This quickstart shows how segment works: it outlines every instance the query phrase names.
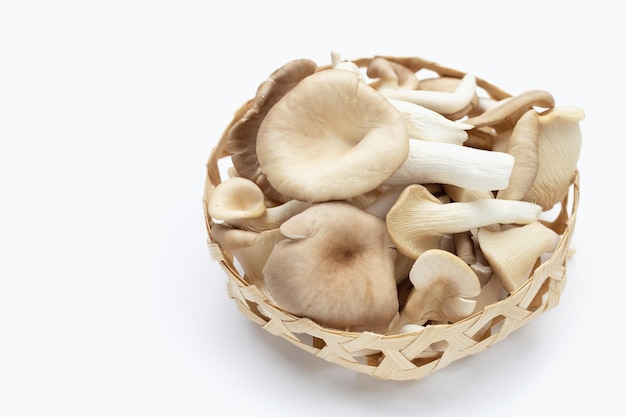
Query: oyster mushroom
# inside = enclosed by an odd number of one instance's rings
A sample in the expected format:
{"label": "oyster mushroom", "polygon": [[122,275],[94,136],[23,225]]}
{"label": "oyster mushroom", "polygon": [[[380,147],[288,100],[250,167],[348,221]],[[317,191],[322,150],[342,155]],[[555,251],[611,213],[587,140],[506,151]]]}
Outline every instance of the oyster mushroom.
{"label": "oyster mushroom", "polygon": [[240,218],[257,218],[264,214],[266,208],[264,202],[265,198],[261,189],[251,180],[241,177],[232,177],[218,184],[215,188],[208,203],[208,209],[209,213],[214,219],[221,220]]}
{"label": "oyster mushroom", "polygon": [[529,277],[537,261],[543,254],[551,252],[555,249],[561,237],[555,232],[538,221],[519,227],[513,227],[497,232],[492,231],[482,228],[478,231],[477,238],[482,252],[505,289],[510,293],[518,289]]}
{"label": "oyster mushroom", "polygon": [[257,138],[257,154],[263,171],[274,188],[284,195],[303,201],[318,202],[351,198],[365,193],[377,187],[400,167],[408,155],[408,134],[402,117],[385,98],[363,82],[357,74],[350,71],[328,69],[316,73],[306,78],[271,108],[260,127]]}
{"label": "oyster mushroom", "polygon": [[379,88],[380,93],[389,99],[393,99],[407,101],[427,108],[443,115],[452,114],[463,111],[471,105],[476,93],[476,78],[471,74],[465,74],[453,92],[434,91],[424,90],[413,90],[394,88]]}
{"label": "oyster mushroom", "polygon": [[560,106],[539,115],[538,160],[538,170],[534,180],[523,200],[535,202],[545,210],[549,210],[556,204],[562,201],[567,193],[576,171],[582,144],[582,135],[579,123],[585,116],[584,110],[571,106]]}
{"label": "oyster mushroom", "polygon": [[390,103],[403,115],[406,122],[409,135],[412,138],[428,141],[450,143],[458,145],[462,145],[468,138],[467,130],[473,127],[467,124],[450,120],[440,114],[425,107],[406,101],[390,99]]}
{"label": "oyster mushroom", "polygon": [[487,126],[492,128],[497,132],[501,132],[511,130],[515,125],[521,116],[533,107],[553,108],[555,104],[554,98],[549,92],[542,90],[527,90],[518,95],[509,97],[501,100],[481,114],[467,119],[463,122],[478,128]]}
{"label": "oyster mushroom", "polygon": [[399,252],[415,259],[427,250],[439,247],[439,241],[444,234],[458,233],[495,224],[527,224],[538,220],[542,212],[541,207],[533,203],[511,200],[484,199],[465,202],[454,202],[443,204],[422,185],[414,184],[405,188],[387,214],[386,219],[387,228],[392,240]]}
{"label": "oyster mushroom", "polygon": [[403,117],[381,94],[361,81],[358,75],[350,71],[328,69],[316,73],[306,78],[272,107],[260,126],[257,138],[257,153],[261,167],[273,187],[285,196],[304,201],[319,202],[351,198],[365,193],[384,183],[389,184],[424,182],[449,182],[473,188],[498,189],[506,187],[514,161],[511,155],[444,143],[428,142],[410,138]]}
{"label": "oyster mushroom", "polygon": [[388,184],[418,184],[437,183],[454,185],[470,189],[487,191],[503,189],[507,187],[515,160],[513,156],[503,152],[497,152],[475,149],[448,143],[430,142],[411,138],[409,142],[409,154],[404,164],[390,177],[384,182]]}
{"label": "oyster mushroom", "polygon": [[256,150],[257,132],[260,124],[271,107],[303,79],[314,73],[317,67],[314,61],[306,59],[297,59],[287,63],[273,72],[258,88],[254,99],[249,103],[249,107],[241,119],[236,122],[228,132],[227,141],[227,150],[233,154],[231,158],[234,166],[241,176],[248,178],[257,183],[269,198],[278,202],[284,202],[290,199],[277,192],[267,180],[259,165]]}
{"label": "oyster mushroom", "polygon": [[534,109],[526,112],[517,122],[511,133],[507,152],[514,156],[515,160],[508,187],[497,192],[496,198],[501,199],[518,200],[522,200],[529,190],[535,179],[539,168],[538,148],[539,144],[539,117]]}
{"label": "oyster mushroom", "polygon": [[465,262],[452,253],[439,249],[432,249],[424,252],[415,262],[408,276],[414,287],[409,296],[405,305],[393,327],[399,329],[408,324],[422,325],[430,321],[442,323],[453,323],[469,316],[474,312],[477,302],[474,298],[480,294],[481,288],[480,282],[474,273]]}
{"label": "oyster mushroom", "polygon": [[285,222],[279,229],[286,238],[274,246],[263,271],[267,287],[278,306],[300,317],[307,317],[324,326],[343,330],[385,332],[399,307],[394,268],[396,252],[387,234],[383,220],[345,202],[329,202],[315,205]]}

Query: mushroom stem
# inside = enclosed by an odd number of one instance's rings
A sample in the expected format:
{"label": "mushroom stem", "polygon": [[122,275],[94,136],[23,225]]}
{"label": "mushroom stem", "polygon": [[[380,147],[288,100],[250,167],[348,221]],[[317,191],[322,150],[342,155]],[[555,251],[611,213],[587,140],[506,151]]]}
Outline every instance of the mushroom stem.
{"label": "mushroom stem", "polygon": [[425,107],[406,101],[401,100],[389,99],[389,101],[403,116],[407,125],[407,129],[410,137],[427,141],[451,143],[461,145],[467,140],[468,136],[467,130],[472,129],[473,126],[468,124],[451,120],[436,112]]}
{"label": "mushroom stem", "polygon": [[542,212],[542,208],[534,203],[510,200],[485,199],[466,202],[455,202],[443,204],[423,186],[418,184],[414,184],[405,188],[394,205],[389,211],[386,217],[387,229],[398,251],[407,256],[417,259],[424,251],[438,247],[441,237],[447,234],[461,233],[470,230],[497,224],[527,224],[537,221]]}
{"label": "mushroom stem", "polygon": [[515,162],[514,157],[506,153],[489,151],[446,143],[430,142],[414,139],[409,139],[409,155],[404,163],[391,177],[386,180],[384,184],[419,184],[436,183],[449,184],[475,190],[498,190],[506,188]]}
{"label": "mushroom stem", "polygon": [[455,250],[456,255],[465,262],[469,265],[476,263],[476,257],[474,249],[474,243],[471,237],[471,231],[466,231],[464,232],[454,233],[453,238]]}
{"label": "mushroom stem", "polygon": [[312,204],[308,202],[304,202],[297,200],[291,200],[277,206],[267,208],[261,216],[254,218],[245,217],[225,220],[225,223],[234,228],[257,232],[261,232],[271,230],[277,228],[288,219],[310,207]]}
{"label": "mushroom stem", "polygon": [[380,89],[379,92],[389,99],[394,99],[408,101],[422,106],[428,108],[441,114],[449,114],[457,112],[464,109],[473,99],[476,91],[476,80],[474,76],[470,74],[466,74],[453,92],[448,92],[421,90],[411,90],[387,88]]}

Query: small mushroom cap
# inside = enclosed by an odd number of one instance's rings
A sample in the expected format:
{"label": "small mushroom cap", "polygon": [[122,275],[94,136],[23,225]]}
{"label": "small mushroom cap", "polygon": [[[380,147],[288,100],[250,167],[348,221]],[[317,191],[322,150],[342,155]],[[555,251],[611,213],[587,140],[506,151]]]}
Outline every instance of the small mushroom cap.
{"label": "small mushroom cap", "polygon": [[209,213],[214,219],[221,220],[226,220],[246,218],[256,218],[262,216],[266,209],[264,202],[265,198],[261,189],[251,180],[241,177],[234,177],[226,180],[217,185],[214,190],[209,201],[208,208]]}
{"label": "small mushroom cap", "polygon": [[351,198],[368,192],[380,185],[400,167],[408,156],[409,144],[408,132],[402,116],[384,97],[362,81],[359,75],[350,71],[329,69],[320,71],[306,78],[271,108],[260,127],[257,138],[257,154],[263,171],[275,189],[286,196],[303,201],[318,202]]}
{"label": "small mushroom cap", "polygon": [[258,88],[254,99],[250,102],[249,107],[243,116],[232,127],[228,132],[227,145],[229,152],[233,153],[232,160],[234,166],[241,176],[248,178],[257,183],[269,198],[279,202],[284,202],[289,200],[273,189],[260,168],[256,152],[256,139],[259,126],[271,107],[304,78],[314,73],[317,67],[314,61],[306,59],[297,59],[291,61],[274,71]]}
{"label": "small mushroom cap", "polygon": [[396,62],[391,61],[381,57],[376,57],[367,65],[367,75],[372,78],[380,78],[380,84],[379,88],[389,88],[414,89],[418,87],[419,82],[414,71]]}
{"label": "small mushroom cap", "polygon": [[399,307],[394,271],[395,251],[385,229],[384,221],[375,216],[344,202],[329,202],[315,205],[290,219],[281,226],[281,233],[288,238],[275,245],[263,271],[267,288],[280,307],[300,317],[307,317],[326,327],[355,331],[368,331],[385,332]]}
{"label": "small mushroom cap", "polygon": [[[430,227],[426,226],[425,230],[416,230],[412,226],[417,225],[414,218],[416,214],[415,206],[424,202],[430,203],[427,207],[433,205],[437,207],[442,204],[435,196],[431,194],[425,186],[416,184],[404,188],[394,204],[387,212],[386,221],[388,230],[393,242],[399,251],[409,257],[415,259],[425,251],[439,247],[439,243],[443,235],[442,232],[435,231]],[[418,213],[423,210],[419,208]]]}
{"label": "small mushroom cap", "polygon": [[472,299],[480,294],[481,286],[477,276],[465,262],[455,255],[447,251],[439,249],[433,249],[425,252],[416,260],[410,272],[409,277],[414,286],[413,292],[409,297],[404,313],[415,323],[419,323],[425,320],[432,320],[446,322],[455,322],[469,316],[474,310],[477,301]]}
{"label": "small mushroom cap", "polygon": [[538,259],[545,253],[553,251],[558,243],[560,236],[555,232],[538,221],[519,227],[513,227],[500,231],[491,231],[481,227],[476,235],[482,252],[507,291],[511,293],[518,289],[529,277]]}

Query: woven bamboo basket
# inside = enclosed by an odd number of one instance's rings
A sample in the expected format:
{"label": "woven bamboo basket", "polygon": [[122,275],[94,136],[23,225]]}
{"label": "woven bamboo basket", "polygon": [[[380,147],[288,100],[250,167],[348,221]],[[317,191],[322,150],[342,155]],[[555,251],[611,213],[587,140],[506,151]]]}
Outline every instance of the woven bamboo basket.
{"label": "woven bamboo basket", "polygon": [[[323,327],[310,319],[293,315],[278,305],[254,285],[249,283],[232,253],[215,242],[210,230],[217,223],[209,214],[208,205],[213,191],[223,180],[231,155],[226,148],[227,132],[243,115],[250,105],[249,100],[237,111],[208,158],[203,202],[210,255],[226,273],[228,294],[243,315],[273,335],[277,336],[313,355],[339,366],[383,380],[419,380],[464,357],[484,351],[533,319],[558,304],[566,283],[566,265],[579,203],[579,174],[576,170],[564,200],[556,206],[555,215],[540,221],[560,235],[559,243],[548,259],[537,264],[529,278],[516,290],[501,300],[485,307],[483,310],[452,324],[434,324],[425,326],[421,331],[388,335],[369,332],[352,332]],[[460,78],[466,73],[416,57],[405,58],[385,57],[416,71],[426,68],[440,75]],[[493,98],[498,100],[511,96],[503,90],[477,77],[477,84]],[[437,355],[421,355],[432,345],[443,346]],[[373,58],[365,58],[352,61],[361,68]],[[317,68],[323,71],[329,66]]]}

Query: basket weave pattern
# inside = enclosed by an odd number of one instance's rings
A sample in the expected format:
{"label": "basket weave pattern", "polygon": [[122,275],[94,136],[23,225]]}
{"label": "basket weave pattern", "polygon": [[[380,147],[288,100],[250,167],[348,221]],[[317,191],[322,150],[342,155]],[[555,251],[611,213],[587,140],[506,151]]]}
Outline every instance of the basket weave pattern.
{"label": "basket weave pattern", "polygon": [[[247,104],[238,110],[208,159],[203,203],[207,230],[209,251],[214,261],[218,262],[226,274],[228,295],[232,298],[243,315],[270,333],[280,337],[313,355],[340,366],[384,380],[417,380],[445,367],[456,360],[485,350],[545,311],[557,306],[566,281],[566,260],[575,224],[579,199],[579,176],[577,171],[571,182],[569,193],[561,203],[558,214],[552,221],[541,221],[560,235],[558,246],[549,259],[537,267],[527,281],[507,297],[456,323],[441,325],[428,325],[420,332],[389,335],[366,332],[348,332],[325,328],[307,318],[298,317],[282,309],[254,286],[249,284],[238,270],[232,254],[215,243],[211,235],[211,228],[215,224],[208,212],[208,203],[212,190],[221,182],[220,161],[226,160],[231,156],[226,150],[226,134],[231,126],[241,118]],[[497,98],[504,98],[507,93],[481,80],[484,89]],[[431,64],[432,69],[441,74],[463,76],[460,72]],[[421,355],[425,350],[434,345],[438,346],[439,354],[432,356]]]}

